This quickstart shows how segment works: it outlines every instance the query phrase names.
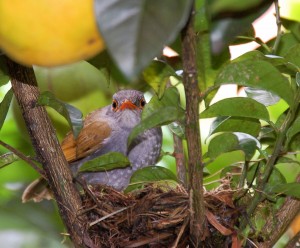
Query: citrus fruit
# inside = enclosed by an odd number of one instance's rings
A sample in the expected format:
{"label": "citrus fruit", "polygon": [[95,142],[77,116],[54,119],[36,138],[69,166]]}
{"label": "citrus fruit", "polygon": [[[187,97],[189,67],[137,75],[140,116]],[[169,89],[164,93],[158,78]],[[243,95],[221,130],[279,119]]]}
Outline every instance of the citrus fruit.
{"label": "citrus fruit", "polygon": [[57,1],[49,0],[0,0],[0,49],[15,61],[25,65],[54,66],[65,64],[89,58],[95,55],[104,49],[104,43],[98,30],[93,10],[93,0],[61,0]]}

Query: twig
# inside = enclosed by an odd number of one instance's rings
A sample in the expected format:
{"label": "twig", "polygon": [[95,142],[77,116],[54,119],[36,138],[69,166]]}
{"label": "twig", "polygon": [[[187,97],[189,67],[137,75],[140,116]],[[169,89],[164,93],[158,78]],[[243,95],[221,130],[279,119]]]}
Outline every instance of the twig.
{"label": "twig", "polygon": [[38,165],[36,165],[34,161],[25,155],[21,152],[1,140],[0,141],[0,145],[4,147],[15,154],[16,155],[20,158],[26,162],[34,169],[44,178],[46,179],[44,172]]}
{"label": "twig", "polygon": [[275,40],[274,45],[272,49],[272,54],[275,54],[278,48],[280,42],[281,36],[281,26],[282,24],[280,18],[280,12],[279,7],[278,0],[274,0],[276,15],[277,32],[277,35]]}
{"label": "twig", "polygon": [[174,146],[174,152],[173,154],[175,158],[176,164],[177,174],[179,179],[183,184],[186,188],[187,185],[186,174],[186,169],[184,153],[183,148],[182,139],[180,138],[175,134],[173,134]]}
{"label": "twig", "polygon": [[129,208],[129,206],[127,207],[125,207],[118,210],[114,212],[102,217],[102,218],[96,220],[90,223],[89,222],[89,227],[91,227],[96,224],[106,219],[111,217],[112,216],[117,214]]}
{"label": "twig", "polygon": [[184,221],[181,228],[180,229],[180,230],[174,243],[172,246],[172,248],[177,248],[178,246],[178,244],[184,232],[189,220],[188,220],[187,216],[184,220]]}

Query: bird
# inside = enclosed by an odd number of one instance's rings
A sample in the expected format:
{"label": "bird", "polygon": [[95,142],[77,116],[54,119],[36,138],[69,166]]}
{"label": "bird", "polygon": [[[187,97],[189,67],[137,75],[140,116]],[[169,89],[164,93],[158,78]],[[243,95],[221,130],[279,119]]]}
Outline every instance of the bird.
{"label": "bird", "polygon": [[[155,127],[147,130],[138,135],[128,147],[128,138],[132,129],[141,122],[141,115],[146,103],[143,92],[135,90],[121,90],[113,95],[111,104],[96,110],[87,115],[83,122],[83,126],[76,139],[71,131],[68,133],[61,143],[63,153],[71,168],[73,175],[76,175],[80,167],[86,162],[100,156],[110,152],[118,152],[128,157],[130,162],[130,166],[107,171],[79,173],[84,181],[88,184],[101,184],[110,186],[119,191],[123,190],[128,186],[132,174],[138,169],[155,164],[159,158],[162,144],[162,131],[160,127]],[[22,201],[25,202],[32,200],[38,202],[44,199],[51,199],[51,195],[48,188],[45,187],[46,183],[46,179],[40,178],[30,184],[25,190],[22,196]]]}

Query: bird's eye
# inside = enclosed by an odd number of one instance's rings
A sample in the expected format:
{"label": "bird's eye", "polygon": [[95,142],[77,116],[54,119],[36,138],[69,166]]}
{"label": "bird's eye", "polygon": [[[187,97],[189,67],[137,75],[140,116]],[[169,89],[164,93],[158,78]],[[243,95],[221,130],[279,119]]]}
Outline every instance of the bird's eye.
{"label": "bird's eye", "polygon": [[115,110],[116,110],[116,109],[118,106],[118,104],[116,100],[113,100],[112,105],[112,109]]}
{"label": "bird's eye", "polygon": [[143,108],[145,106],[146,102],[144,99],[141,99],[140,102],[140,106]]}

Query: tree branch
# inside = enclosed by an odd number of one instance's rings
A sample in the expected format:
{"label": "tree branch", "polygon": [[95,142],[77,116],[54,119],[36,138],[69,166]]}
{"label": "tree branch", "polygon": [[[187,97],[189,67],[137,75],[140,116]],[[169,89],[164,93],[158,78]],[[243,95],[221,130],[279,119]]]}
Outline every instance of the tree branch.
{"label": "tree branch", "polygon": [[67,228],[75,247],[93,247],[93,244],[86,232],[86,220],[85,216],[78,216],[79,210],[82,208],[80,196],[73,183],[70,169],[61,149],[54,130],[46,111],[45,108],[36,104],[39,95],[39,91],[37,85],[34,73],[32,68],[27,68],[16,63],[7,58],[6,61],[11,82],[14,93],[20,107],[33,145],[39,161],[42,165],[50,187],[53,192],[59,208],[60,214]]}
{"label": "tree branch", "polygon": [[185,128],[188,150],[188,168],[189,182],[190,206],[191,210],[190,217],[190,238],[194,248],[199,246],[203,235],[205,220],[205,213],[203,191],[203,170],[201,146],[200,136],[199,115],[199,104],[200,90],[198,86],[196,52],[196,44],[195,33],[193,25],[193,13],[192,13],[188,22],[182,33],[182,46],[183,68],[184,73],[183,76],[183,81],[186,97],[186,128]]}

